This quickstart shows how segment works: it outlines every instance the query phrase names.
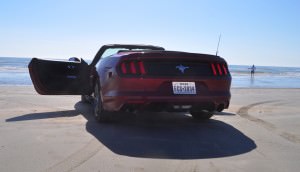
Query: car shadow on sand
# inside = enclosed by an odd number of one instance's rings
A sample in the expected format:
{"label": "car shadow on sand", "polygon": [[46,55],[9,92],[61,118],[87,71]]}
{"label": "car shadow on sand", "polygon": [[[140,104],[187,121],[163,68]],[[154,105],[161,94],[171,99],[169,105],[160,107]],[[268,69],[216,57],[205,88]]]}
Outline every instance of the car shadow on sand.
{"label": "car shadow on sand", "polygon": [[119,113],[114,115],[115,120],[112,123],[100,124],[95,121],[93,117],[93,109],[91,105],[79,102],[75,105],[75,109],[87,119],[86,130],[90,133],[109,149],[115,153],[121,155],[133,157],[152,158],[175,159],[198,159],[213,158],[233,156],[246,153],[256,148],[256,145],[254,141],[232,126],[221,121],[212,119],[207,121],[201,122],[193,120],[190,116],[179,113],[139,113],[135,114],[129,113]]}
{"label": "car shadow on sand", "polygon": [[[219,120],[212,119],[202,122],[193,120],[191,117],[182,113],[120,113],[113,115],[114,119],[113,123],[101,123],[96,122],[93,116],[93,107],[89,104],[79,102],[74,105],[75,110],[27,114],[7,119],[6,122],[14,122],[54,118],[71,117],[82,115],[87,119],[86,130],[104,145],[113,152],[120,155],[144,158],[179,159],[201,159],[233,156],[246,153],[256,148],[256,145],[254,141],[232,126]],[[235,115],[233,114],[225,113],[219,115]]]}
{"label": "car shadow on sand", "polygon": [[6,118],[6,122],[10,122],[25,121],[34,120],[47,119],[52,118],[69,117],[73,117],[81,114],[76,110],[65,110],[63,111],[48,112],[34,113],[28,114],[15,117],[7,119]]}

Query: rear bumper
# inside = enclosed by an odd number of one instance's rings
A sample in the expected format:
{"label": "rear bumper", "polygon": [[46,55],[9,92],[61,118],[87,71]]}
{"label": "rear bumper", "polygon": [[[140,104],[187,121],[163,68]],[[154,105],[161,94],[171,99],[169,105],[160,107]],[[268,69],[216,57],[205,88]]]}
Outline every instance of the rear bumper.
{"label": "rear bumper", "polygon": [[180,95],[166,96],[153,95],[153,93],[151,94],[145,95],[145,92],[141,93],[136,93],[141,95],[135,95],[131,92],[129,96],[124,93],[119,93],[119,95],[113,96],[108,96],[104,97],[104,108],[109,111],[132,110],[136,110],[159,111],[188,111],[192,109],[197,109],[213,111],[225,109],[229,107],[230,98],[231,98],[230,92],[222,93],[217,93],[209,95],[201,96],[197,95],[191,96]]}
{"label": "rear bumper", "polygon": [[[103,107],[109,111],[117,111],[129,109],[146,110],[154,110],[161,111],[165,110],[172,111],[172,110],[177,111],[173,107],[183,106],[190,107],[185,110],[195,109],[208,110],[213,111],[228,108],[231,96],[230,92],[231,78],[230,76],[217,79],[207,78],[180,79],[154,78],[116,78],[111,84],[102,86]],[[194,82],[196,87],[196,95],[174,95],[172,88],[172,82]],[[182,110],[186,109],[181,108]]]}

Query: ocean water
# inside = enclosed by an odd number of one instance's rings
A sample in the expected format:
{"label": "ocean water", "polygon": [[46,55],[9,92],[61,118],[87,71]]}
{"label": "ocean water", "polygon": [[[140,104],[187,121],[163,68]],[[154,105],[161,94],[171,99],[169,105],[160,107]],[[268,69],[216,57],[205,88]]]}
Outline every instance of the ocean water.
{"label": "ocean water", "polygon": [[4,57],[0,57],[0,85],[32,85],[32,83],[29,74],[28,67],[28,63],[29,63],[31,59],[29,58],[18,58]]}
{"label": "ocean water", "polygon": [[232,87],[235,88],[300,88],[300,68],[298,67],[282,67],[262,66],[256,66],[256,70],[253,78],[250,74],[250,69],[248,69],[252,66],[238,65],[230,65],[229,68],[230,71],[232,76]]}
{"label": "ocean water", "polygon": [[[239,65],[229,65],[229,69],[231,73],[232,77],[232,88],[300,88],[300,67],[282,67],[260,66],[256,66],[256,72],[253,78],[250,75],[250,71],[248,68],[251,66]],[[4,57],[0,57],[0,85],[32,85],[32,83],[28,71],[28,64],[32,58],[18,58]]]}

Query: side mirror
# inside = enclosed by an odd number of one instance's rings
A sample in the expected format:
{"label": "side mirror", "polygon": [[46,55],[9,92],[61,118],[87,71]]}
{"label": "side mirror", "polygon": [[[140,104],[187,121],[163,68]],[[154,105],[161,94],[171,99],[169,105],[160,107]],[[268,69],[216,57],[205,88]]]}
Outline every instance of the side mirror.
{"label": "side mirror", "polygon": [[75,57],[71,57],[70,56],[69,61],[76,62],[81,62],[81,60],[79,58]]}

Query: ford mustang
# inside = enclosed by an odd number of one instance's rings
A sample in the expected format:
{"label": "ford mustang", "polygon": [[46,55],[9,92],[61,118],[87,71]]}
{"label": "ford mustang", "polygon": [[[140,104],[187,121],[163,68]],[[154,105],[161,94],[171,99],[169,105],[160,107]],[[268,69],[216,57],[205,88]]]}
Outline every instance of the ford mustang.
{"label": "ford mustang", "polygon": [[226,61],[221,57],[214,55],[203,54],[172,51],[168,51],[161,47],[148,45],[128,45],[114,44],[112,45],[105,45],[101,47],[90,64],[81,59],[75,58],[71,58],[67,61],[44,60],[44,59],[33,58],[29,64],[29,71],[34,87],[39,94],[46,95],[81,95],[82,102],[91,102],[94,106],[94,114],[97,121],[102,122],[109,121],[112,113],[123,111],[148,111],[189,112],[194,119],[203,120],[211,118],[215,111],[221,111],[229,107],[231,95],[230,93],[231,77]]}

